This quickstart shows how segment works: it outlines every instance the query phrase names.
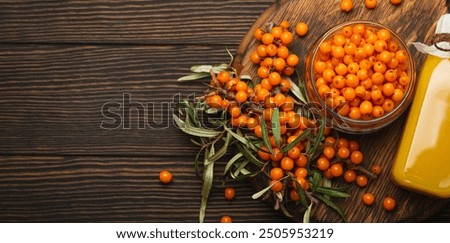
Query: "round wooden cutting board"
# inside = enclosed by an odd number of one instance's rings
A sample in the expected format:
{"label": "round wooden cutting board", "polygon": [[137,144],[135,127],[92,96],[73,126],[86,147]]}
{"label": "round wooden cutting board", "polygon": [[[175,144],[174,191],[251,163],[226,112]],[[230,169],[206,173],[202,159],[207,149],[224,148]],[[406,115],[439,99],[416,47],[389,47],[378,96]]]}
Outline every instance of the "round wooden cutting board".
{"label": "round wooden cutting board", "polygon": [[[238,50],[233,64],[238,70],[242,69],[241,74],[247,74],[256,78],[256,66],[252,64],[249,58],[249,53],[254,50],[258,44],[253,38],[253,33],[256,28],[263,26],[268,22],[279,23],[283,20],[287,20],[293,25],[301,21],[308,23],[310,32],[304,37],[296,37],[290,46],[290,50],[300,56],[300,80],[304,80],[304,60],[311,47],[319,37],[336,24],[351,20],[370,20],[386,25],[398,33],[407,43],[413,41],[427,42],[434,31],[436,22],[442,14],[447,12],[445,0],[428,1],[424,3],[423,1],[405,0],[400,6],[391,5],[388,0],[378,2],[376,9],[370,10],[365,7],[363,1],[354,1],[354,9],[349,13],[342,12],[339,7],[339,0],[322,1],[312,0],[279,0],[267,9],[255,22],[243,40]],[[398,147],[404,122],[406,117],[404,114],[400,119],[380,131],[365,135],[345,135],[360,142],[362,151],[365,155],[365,166],[369,167],[375,163],[379,163],[383,169],[382,174],[367,187],[362,189],[352,185],[348,192],[353,196],[346,199],[335,201],[345,212],[350,222],[387,222],[420,221],[431,215],[449,201],[435,199],[402,189],[393,184],[390,179],[390,173],[391,165]],[[341,222],[339,215],[325,205],[319,205],[313,213],[313,219],[319,222]],[[396,210],[389,212],[382,208],[382,199],[386,196],[393,196],[397,201]],[[376,198],[375,203],[369,207],[364,205],[361,201],[361,197],[366,192],[372,192]],[[411,48],[419,72],[425,57]],[[265,185],[254,183],[255,188],[260,191]],[[302,221],[302,214],[294,216],[294,221]]]}

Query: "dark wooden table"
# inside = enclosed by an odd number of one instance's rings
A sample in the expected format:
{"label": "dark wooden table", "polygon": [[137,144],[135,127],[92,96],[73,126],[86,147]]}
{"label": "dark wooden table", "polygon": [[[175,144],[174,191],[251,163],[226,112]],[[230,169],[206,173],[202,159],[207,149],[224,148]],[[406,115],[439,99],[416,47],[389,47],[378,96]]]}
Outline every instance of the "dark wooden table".
{"label": "dark wooden table", "polygon": [[[229,61],[225,47],[234,52],[256,18],[275,1],[269,0],[215,1],[203,0],[186,2],[179,0],[168,1],[146,0],[122,1],[27,1],[1,1],[0,9],[0,222],[198,222],[198,211],[200,203],[201,182],[194,172],[193,161],[197,148],[172,123],[172,109],[179,96],[186,96],[204,90],[202,83],[178,84],[175,79],[185,74],[189,67],[195,64],[215,64]],[[291,222],[265,202],[251,199],[254,190],[247,181],[232,184],[237,190],[237,198],[230,203],[223,198],[223,189],[213,188],[206,216],[206,222],[218,222],[223,214],[231,214],[235,222]],[[425,222],[450,222],[450,204],[430,218]],[[169,185],[159,184],[158,175],[162,169],[171,169],[175,180]]]}

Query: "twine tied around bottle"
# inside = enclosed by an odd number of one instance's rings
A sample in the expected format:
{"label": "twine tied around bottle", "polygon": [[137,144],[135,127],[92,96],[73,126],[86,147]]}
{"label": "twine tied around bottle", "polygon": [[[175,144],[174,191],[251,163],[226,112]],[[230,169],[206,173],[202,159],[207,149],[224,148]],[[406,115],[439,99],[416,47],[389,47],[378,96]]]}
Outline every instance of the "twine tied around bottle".
{"label": "twine tied around bottle", "polygon": [[[439,34],[434,34],[431,38],[431,43],[438,49],[442,51],[450,52],[450,33],[437,33]],[[439,44],[445,43],[445,42],[449,44],[445,47],[441,47],[443,46]]]}

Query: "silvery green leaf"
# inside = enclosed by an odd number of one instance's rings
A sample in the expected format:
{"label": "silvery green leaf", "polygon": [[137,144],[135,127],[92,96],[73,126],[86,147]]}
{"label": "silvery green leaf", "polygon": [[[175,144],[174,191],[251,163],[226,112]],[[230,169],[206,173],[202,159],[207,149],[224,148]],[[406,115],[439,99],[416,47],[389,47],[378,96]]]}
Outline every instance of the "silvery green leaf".
{"label": "silvery green leaf", "polygon": [[290,143],[282,149],[282,152],[285,153],[287,152],[294,147],[300,142],[303,140],[310,134],[311,130],[311,129],[307,128],[309,129],[304,130],[303,133],[296,138]]}
{"label": "silvery green leaf", "polygon": [[268,149],[271,154],[273,154],[273,150],[271,145],[270,142],[268,132],[268,130],[264,119],[261,115],[260,120],[261,129],[262,131],[263,141],[265,145]]}
{"label": "silvery green leaf", "polygon": [[307,100],[303,94],[298,86],[289,78],[286,79],[291,83],[291,88],[290,90],[294,95],[299,100],[303,103],[306,104],[307,102]]}
{"label": "silvery green leaf", "polygon": [[344,221],[344,222],[348,222],[348,220],[345,214],[335,203],[330,200],[319,194],[317,194],[316,197],[323,202],[328,206],[333,209],[341,216]]}
{"label": "silvery green leaf", "polygon": [[257,199],[264,195],[266,192],[270,190],[270,188],[275,184],[270,184],[270,185],[256,193],[252,195],[252,199]]}
{"label": "silvery green leaf", "polygon": [[232,157],[227,163],[224,170],[224,176],[227,173],[236,161],[243,157],[243,154],[242,153],[238,153]]}
{"label": "silvery green leaf", "polygon": [[247,140],[243,137],[234,132],[229,128],[227,126],[223,126],[225,130],[229,133],[237,140],[243,144],[247,144]]}
{"label": "silvery green leaf", "polygon": [[220,135],[221,132],[207,129],[190,126],[183,121],[177,116],[174,114],[173,113],[173,118],[178,127],[184,132],[191,135],[195,136],[200,137],[212,138],[217,136]]}
{"label": "silvery green leaf", "polygon": [[310,223],[310,217],[312,209],[313,203],[311,202],[309,206],[307,208],[304,214],[303,219],[303,223]]}
{"label": "silvery green leaf", "polygon": [[247,80],[252,81],[252,79],[250,75],[241,75],[240,78],[242,80]]}
{"label": "silvery green leaf", "polygon": [[214,66],[212,67],[212,71],[216,74],[217,74],[222,71],[228,69],[229,69],[229,65],[225,64],[219,64],[221,65]]}
{"label": "silvery green leaf", "polygon": [[210,151],[206,150],[205,157],[204,169],[203,174],[203,181],[201,202],[199,216],[199,223],[203,223],[206,211],[206,208],[209,195],[210,191],[211,190],[213,181],[214,163],[209,163],[207,157],[213,156],[214,152],[214,147],[212,146]]}

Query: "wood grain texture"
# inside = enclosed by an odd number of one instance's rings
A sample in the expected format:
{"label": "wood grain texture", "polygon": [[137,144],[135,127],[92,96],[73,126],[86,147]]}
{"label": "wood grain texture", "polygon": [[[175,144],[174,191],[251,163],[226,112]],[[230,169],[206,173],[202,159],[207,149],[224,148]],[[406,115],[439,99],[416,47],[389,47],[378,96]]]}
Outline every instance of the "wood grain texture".
{"label": "wood grain texture", "polygon": [[181,0],[168,1],[160,0],[106,1],[65,1],[52,0],[48,1],[3,1],[0,10],[0,32],[2,36],[0,42],[29,43],[112,43],[137,44],[187,44],[234,45],[241,39],[258,15],[274,1],[270,0],[254,0],[238,1],[234,0],[218,1],[202,0],[186,2]]}
{"label": "wood grain texture", "polygon": [[[198,222],[198,213],[200,202],[201,181],[194,172],[191,158],[173,156],[169,157],[144,157],[74,156],[0,156],[0,222],[7,222],[162,222]],[[205,222],[219,222],[221,217],[225,214],[230,214],[236,222],[287,222],[286,218],[282,217],[267,204],[261,201],[250,199],[254,191],[246,182],[232,182],[229,186],[235,187],[237,196],[232,202],[228,202],[223,195],[223,188],[213,187],[207,211]],[[163,169],[168,169],[175,175],[172,183],[168,185],[161,184],[158,179],[159,172]]]}
{"label": "wood grain texture", "polygon": [[[405,1],[400,7],[395,7],[387,1],[380,2],[375,10],[367,10],[363,4],[356,4],[353,10],[349,13],[341,12],[335,0],[321,4],[321,14],[317,14],[317,9],[313,8],[315,1],[299,1],[295,0],[287,1],[280,0],[276,2],[264,12],[251,28],[238,49],[234,65],[236,67],[242,68],[242,74],[246,74],[256,78],[257,65],[252,65],[249,55],[259,44],[253,37],[253,33],[256,29],[270,22],[276,24],[286,19],[291,23],[302,21],[307,22],[311,29],[305,38],[298,38],[289,46],[292,52],[303,58],[300,64],[300,80],[305,80],[304,62],[306,57],[317,39],[329,29],[339,23],[351,20],[368,20],[384,24],[400,35],[405,42],[418,41],[424,42],[428,41],[435,28],[435,24],[439,17],[447,11],[445,0],[437,1],[424,5],[417,1]],[[401,118],[386,128],[375,133],[353,137],[361,142],[361,149],[365,155],[365,163],[368,168],[373,164],[377,163],[381,165],[384,171],[376,180],[370,183],[368,187],[363,190],[353,186],[349,191],[352,197],[345,199],[336,200],[347,216],[350,222],[393,222],[422,220],[443,207],[449,201],[434,199],[404,190],[394,185],[390,180],[390,171],[392,162],[396,153],[404,121],[406,116],[402,116]],[[312,215],[318,222],[338,222],[342,220],[339,215],[328,208],[325,204],[321,204]],[[397,201],[396,211],[390,212],[385,211],[381,205],[382,199],[387,196],[394,197]],[[362,204],[360,199],[366,191],[372,192],[378,200],[372,207],[367,207]],[[411,49],[414,59],[419,71],[425,56]],[[300,206],[292,208],[294,213],[302,210]],[[259,185],[255,183],[257,187],[264,188],[268,182]],[[302,221],[302,214],[296,217],[296,221]],[[344,182],[338,186],[345,186]]]}

